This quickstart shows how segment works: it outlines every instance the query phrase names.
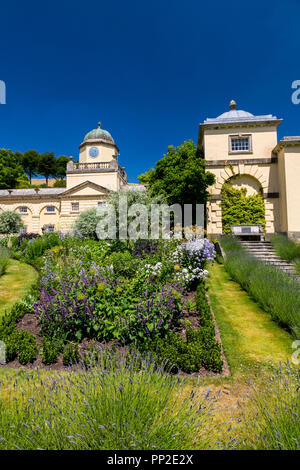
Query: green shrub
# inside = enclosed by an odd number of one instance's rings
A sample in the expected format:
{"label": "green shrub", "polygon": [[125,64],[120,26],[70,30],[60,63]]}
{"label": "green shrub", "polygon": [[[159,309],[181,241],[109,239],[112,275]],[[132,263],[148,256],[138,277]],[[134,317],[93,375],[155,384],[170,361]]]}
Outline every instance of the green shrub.
{"label": "green shrub", "polygon": [[94,208],[82,212],[79,216],[75,224],[75,228],[76,228],[83,238],[91,239],[95,239],[96,237],[96,228],[100,219],[100,218],[97,214],[97,210],[98,209]]}
{"label": "green shrub", "polygon": [[6,363],[13,361],[16,358],[18,354],[18,331],[14,330],[7,336],[2,336],[1,339],[5,344],[6,358]]}
{"label": "green shrub", "polygon": [[114,272],[117,276],[132,277],[136,272],[137,265],[139,264],[139,261],[133,258],[129,251],[124,251],[126,252],[121,252],[113,253],[109,258],[113,266],[114,270]]}
{"label": "green shrub", "polygon": [[0,246],[5,248],[9,248],[8,247],[9,238],[7,237],[4,237],[0,238]]}
{"label": "green shrub", "polygon": [[298,245],[292,240],[283,235],[279,234],[275,234],[273,235],[272,235],[270,240],[274,248],[277,255],[281,258],[288,261],[291,261],[297,258],[300,258],[300,245]]}
{"label": "green shrub", "polygon": [[26,330],[20,330],[18,334],[18,359],[21,365],[25,365],[34,362],[37,356],[38,350],[36,340],[34,335],[30,333]]}
{"label": "green shrub", "polygon": [[0,233],[3,234],[15,234],[19,232],[24,226],[21,216],[18,212],[7,210],[8,211],[3,211],[0,215]]}
{"label": "green shrub", "polygon": [[50,340],[44,337],[43,336],[42,343],[42,348],[40,352],[42,357],[42,360],[43,364],[48,365],[56,363],[58,354],[62,351],[63,346],[61,341],[55,340]]}
{"label": "green shrub", "polygon": [[79,355],[78,344],[76,344],[68,343],[65,347],[63,353],[63,363],[65,366],[69,366],[78,363],[79,359]]}
{"label": "green shrub", "polygon": [[10,259],[10,252],[7,248],[0,246],[0,276],[2,276],[6,272]]}
{"label": "green shrub", "polygon": [[59,239],[58,234],[54,233],[47,233],[41,237],[34,239],[26,244],[25,251],[25,260],[30,262],[42,256],[46,250],[48,250],[59,244]]}

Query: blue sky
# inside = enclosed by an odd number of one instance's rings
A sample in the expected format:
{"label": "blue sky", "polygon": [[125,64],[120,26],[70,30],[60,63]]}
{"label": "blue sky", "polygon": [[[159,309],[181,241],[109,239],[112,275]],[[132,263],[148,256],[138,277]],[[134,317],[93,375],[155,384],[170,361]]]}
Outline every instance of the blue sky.
{"label": "blue sky", "polygon": [[86,132],[96,127],[100,119],[103,128],[110,131],[120,149],[120,164],[126,166],[130,181],[137,181],[137,175],[152,167],[167,150],[168,145],[178,145],[187,138],[197,141],[198,124],[207,117],[214,117],[227,110],[229,101],[235,98],[239,108],[257,114],[273,114],[285,119],[279,128],[279,138],[285,135],[300,135],[300,105],[293,105],[291,99],[291,83],[300,78],[300,31],[299,27],[300,1],[256,1],[201,2],[197,0],[107,1],[102,0],[81,2],[64,0],[48,2],[20,1],[1,3],[0,56],[0,79],[5,81],[7,89],[7,105],[0,105],[0,147],[23,151],[34,148],[41,152],[48,150],[54,151],[57,156],[62,154],[78,156],[78,147]]}

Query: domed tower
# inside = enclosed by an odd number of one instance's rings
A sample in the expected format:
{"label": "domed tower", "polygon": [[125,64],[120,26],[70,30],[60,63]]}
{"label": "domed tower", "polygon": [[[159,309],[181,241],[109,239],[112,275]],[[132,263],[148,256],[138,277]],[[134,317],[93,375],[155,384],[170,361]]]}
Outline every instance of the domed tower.
{"label": "domed tower", "polygon": [[74,162],[72,156],[67,166],[67,190],[87,182],[94,183],[111,191],[119,191],[121,186],[127,184],[127,177],[124,167],[120,167],[118,162],[119,150],[113,138],[109,132],[101,128],[101,124],[99,121],[98,128],[92,130],[86,134],[82,142],[79,146],[79,162]]}
{"label": "domed tower", "polygon": [[113,159],[117,159],[119,153],[119,149],[115,143],[113,138],[109,132],[101,128],[101,122],[98,123],[98,128],[92,130],[87,133],[84,138],[82,143],[79,146],[80,153],[79,154],[79,162],[83,163],[102,162],[107,162]]}

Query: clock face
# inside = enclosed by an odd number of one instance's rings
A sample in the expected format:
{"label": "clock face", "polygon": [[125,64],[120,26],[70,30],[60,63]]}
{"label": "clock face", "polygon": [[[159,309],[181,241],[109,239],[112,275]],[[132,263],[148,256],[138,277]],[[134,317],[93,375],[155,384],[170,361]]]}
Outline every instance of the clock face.
{"label": "clock face", "polygon": [[94,147],[91,147],[89,151],[89,153],[90,157],[94,157],[93,158],[97,157],[99,152],[98,148]]}

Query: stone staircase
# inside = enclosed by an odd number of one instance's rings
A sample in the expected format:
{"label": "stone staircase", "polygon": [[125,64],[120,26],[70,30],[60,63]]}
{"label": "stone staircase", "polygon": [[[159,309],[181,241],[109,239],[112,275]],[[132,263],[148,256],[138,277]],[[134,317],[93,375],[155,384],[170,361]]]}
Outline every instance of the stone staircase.
{"label": "stone staircase", "polygon": [[291,275],[299,280],[299,276],[297,276],[293,265],[287,261],[283,260],[276,255],[273,247],[271,243],[266,241],[241,241],[241,243],[248,252],[257,258],[264,262],[275,266],[286,272],[286,273]]}

